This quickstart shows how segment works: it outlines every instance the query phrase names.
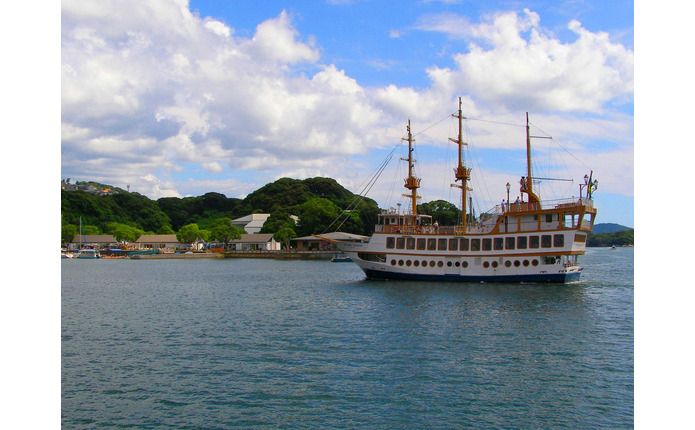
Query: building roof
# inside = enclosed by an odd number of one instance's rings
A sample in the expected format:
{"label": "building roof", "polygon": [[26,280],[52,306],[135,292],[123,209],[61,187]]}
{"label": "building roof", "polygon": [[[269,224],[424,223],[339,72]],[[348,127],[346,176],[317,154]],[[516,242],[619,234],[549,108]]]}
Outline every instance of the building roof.
{"label": "building roof", "polygon": [[73,236],[71,243],[116,243],[117,241],[113,235],[78,235]]}
{"label": "building roof", "polygon": [[180,243],[177,239],[175,234],[156,234],[154,235],[141,235],[134,243]]}
{"label": "building roof", "polygon": [[253,228],[261,228],[270,215],[271,214],[261,214],[255,213],[257,214],[252,214],[230,221],[234,225],[242,225],[246,227]]}
{"label": "building roof", "polygon": [[240,239],[230,241],[230,243],[265,243],[270,242],[273,238],[273,234],[242,234]]}
{"label": "building roof", "polygon": [[[335,232],[331,233],[327,233],[319,235],[328,239],[346,241],[355,241],[368,240],[369,236],[365,236],[348,233],[340,232]],[[320,241],[321,239],[314,236],[306,236],[292,239],[292,241]]]}

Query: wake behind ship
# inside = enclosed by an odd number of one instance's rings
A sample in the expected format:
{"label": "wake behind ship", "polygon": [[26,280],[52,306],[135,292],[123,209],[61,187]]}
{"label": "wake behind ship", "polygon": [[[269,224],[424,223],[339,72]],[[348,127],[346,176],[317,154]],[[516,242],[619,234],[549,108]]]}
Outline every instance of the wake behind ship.
{"label": "wake behind ship", "polygon": [[584,254],[588,235],[592,230],[597,212],[593,205],[592,194],[599,182],[592,179],[593,173],[584,176],[579,198],[570,198],[560,201],[542,202],[534,191],[534,183],[537,179],[531,172],[531,137],[527,113],[526,123],[527,173],[519,182],[522,199],[514,203],[508,202],[509,186],[507,182],[507,202],[478,217],[467,215],[467,193],[472,170],[465,165],[463,157],[462,123],[463,119],[460,98],[458,113],[451,115],[458,119],[458,139],[449,139],[458,145],[458,163],[454,171],[457,184],[451,184],[461,190],[462,217],[458,226],[439,226],[430,215],[417,213],[417,193],[421,179],[413,176],[413,140],[409,121],[407,130],[408,152],[408,174],[404,187],[410,191],[411,208],[405,212],[390,210],[379,214],[374,233],[368,241],[360,242],[336,241],[336,246],[361,268],[369,278],[471,282],[526,282],[559,283],[579,280],[582,268],[577,258]]}

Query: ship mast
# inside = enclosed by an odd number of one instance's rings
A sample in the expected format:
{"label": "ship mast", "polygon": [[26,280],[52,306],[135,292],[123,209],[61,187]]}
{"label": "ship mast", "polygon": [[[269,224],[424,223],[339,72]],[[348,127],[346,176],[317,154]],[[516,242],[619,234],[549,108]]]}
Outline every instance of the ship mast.
{"label": "ship mast", "polygon": [[531,165],[531,139],[530,132],[529,119],[528,112],[526,112],[526,135],[527,157],[527,173],[526,180],[522,179],[521,187],[520,191],[527,193],[528,197],[528,201],[530,206],[540,203],[540,199],[534,194],[532,187],[533,185]]}
{"label": "ship mast", "polygon": [[410,124],[410,120],[408,120],[407,133],[408,131],[408,137],[401,140],[408,140],[408,158],[401,158],[401,160],[408,162],[408,176],[405,180],[405,188],[411,191],[411,194],[403,194],[403,196],[411,199],[412,208],[411,208],[413,217],[417,214],[417,190],[420,186],[421,179],[413,176],[413,169],[415,160],[414,160],[412,155],[413,151],[413,147],[412,147],[414,140],[412,136]]}
{"label": "ship mast", "polygon": [[471,189],[467,185],[467,181],[470,180],[470,176],[471,168],[466,168],[463,153],[463,146],[468,144],[462,140],[462,122],[465,118],[462,114],[462,102],[459,96],[459,108],[457,114],[452,114],[453,117],[458,118],[458,139],[448,139],[458,145],[458,161],[457,168],[454,170],[456,182],[461,181],[461,185],[453,184],[451,185],[461,189],[462,228],[462,233],[465,233],[466,229],[467,221],[466,205],[467,201],[467,191]]}

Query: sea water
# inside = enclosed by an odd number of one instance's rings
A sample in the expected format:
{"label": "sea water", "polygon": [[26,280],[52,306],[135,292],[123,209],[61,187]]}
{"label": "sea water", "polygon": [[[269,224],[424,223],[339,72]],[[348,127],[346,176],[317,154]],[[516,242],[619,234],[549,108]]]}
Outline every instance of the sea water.
{"label": "sea water", "polygon": [[183,428],[344,429],[503,428],[632,428],[633,420],[633,249],[590,249],[580,262],[585,266],[581,281],[567,285],[452,283],[367,280],[356,264],[254,259],[178,260],[62,260],[62,424],[64,428]]}

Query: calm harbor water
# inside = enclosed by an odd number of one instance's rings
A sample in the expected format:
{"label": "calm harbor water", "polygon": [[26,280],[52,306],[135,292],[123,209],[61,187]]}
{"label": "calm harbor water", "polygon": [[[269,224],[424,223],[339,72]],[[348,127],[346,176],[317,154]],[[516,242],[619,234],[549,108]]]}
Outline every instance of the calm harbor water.
{"label": "calm harbor water", "polygon": [[590,249],[582,261],[585,268],[580,282],[567,285],[515,285],[426,283],[365,280],[363,273],[353,264],[322,261],[238,260],[62,260],[62,428],[221,428],[367,428],[371,429],[472,428],[631,428],[633,424],[633,249],[616,249]]}

